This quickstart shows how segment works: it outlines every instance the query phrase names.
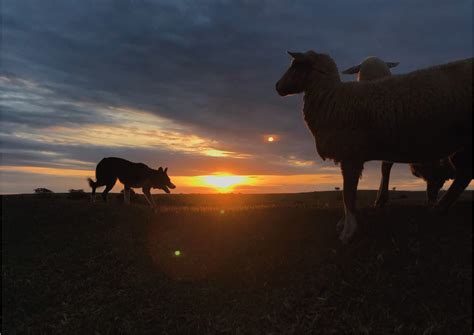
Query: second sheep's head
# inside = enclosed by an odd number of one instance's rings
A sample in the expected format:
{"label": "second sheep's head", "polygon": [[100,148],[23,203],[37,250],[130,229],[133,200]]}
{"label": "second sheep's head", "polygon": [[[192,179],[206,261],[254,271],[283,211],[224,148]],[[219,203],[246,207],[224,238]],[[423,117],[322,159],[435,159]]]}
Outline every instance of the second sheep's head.
{"label": "second sheep's head", "polygon": [[390,67],[391,68],[395,67],[400,63],[396,62],[386,62],[374,56],[366,58],[362,63],[342,71],[343,74],[357,74],[358,81],[366,81],[379,79],[387,76],[391,75]]}

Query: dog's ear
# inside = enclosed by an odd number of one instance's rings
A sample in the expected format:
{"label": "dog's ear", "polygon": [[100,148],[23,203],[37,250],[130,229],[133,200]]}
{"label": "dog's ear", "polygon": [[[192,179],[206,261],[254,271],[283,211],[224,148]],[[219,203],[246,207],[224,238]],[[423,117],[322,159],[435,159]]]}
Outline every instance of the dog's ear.
{"label": "dog's ear", "polygon": [[168,170],[168,168],[167,166],[164,170],[165,175],[166,174]]}
{"label": "dog's ear", "polygon": [[161,167],[159,167],[158,172],[163,172],[163,168]]}

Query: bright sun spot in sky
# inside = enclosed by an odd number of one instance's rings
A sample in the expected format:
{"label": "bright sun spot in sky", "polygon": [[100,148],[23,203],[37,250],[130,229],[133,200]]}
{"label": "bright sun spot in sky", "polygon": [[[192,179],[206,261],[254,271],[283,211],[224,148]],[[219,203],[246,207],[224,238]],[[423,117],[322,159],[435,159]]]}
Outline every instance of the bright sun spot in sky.
{"label": "bright sun spot in sky", "polygon": [[269,136],[267,139],[268,142],[274,142],[274,140],[275,140],[273,136]]}
{"label": "bright sun spot in sky", "polygon": [[209,186],[215,189],[220,192],[231,192],[235,186],[242,185],[246,185],[251,184],[251,179],[246,176],[233,175],[221,173],[221,174],[202,176],[201,183],[204,186]]}

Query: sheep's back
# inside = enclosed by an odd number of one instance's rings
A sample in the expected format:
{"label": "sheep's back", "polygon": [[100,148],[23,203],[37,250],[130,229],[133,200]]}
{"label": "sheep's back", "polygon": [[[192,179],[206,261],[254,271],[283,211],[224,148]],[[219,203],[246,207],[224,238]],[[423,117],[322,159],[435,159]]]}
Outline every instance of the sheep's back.
{"label": "sheep's back", "polygon": [[317,141],[318,151],[322,156],[339,160],[363,156],[363,160],[390,160],[400,162],[420,162],[445,157],[455,150],[472,142],[472,58],[424,70],[417,71],[404,75],[397,75],[369,82],[349,82],[343,83],[326,95],[318,94],[305,99],[305,118]]}

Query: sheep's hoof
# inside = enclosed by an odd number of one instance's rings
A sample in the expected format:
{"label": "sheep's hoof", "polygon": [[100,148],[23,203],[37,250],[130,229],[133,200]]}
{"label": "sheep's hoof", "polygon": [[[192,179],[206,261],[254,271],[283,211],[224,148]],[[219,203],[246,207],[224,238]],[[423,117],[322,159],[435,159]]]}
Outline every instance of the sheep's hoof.
{"label": "sheep's hoof", "polygon": [[339,235],[339,239],[341,240],[343,244],[347,244],[351,239],[354,235],[357,230],[357,222],[355,216],[352,214],[347,214],[345,218],[340,221],[341,222],[342,221],[343,228],[341,234]]}
{"label": "sheep's hoof", "polygon": [[380,198],[376,200],[373,206],[374,208],[379,209],[384,208],[388,202],[388,199]]}
{"label": "sheep's hoof", "polygon": [[438,216],[442,216],[447,214],[448,213],[448,209],[445,208],[440,206],[434,205],[429,208],[429,213]]}

